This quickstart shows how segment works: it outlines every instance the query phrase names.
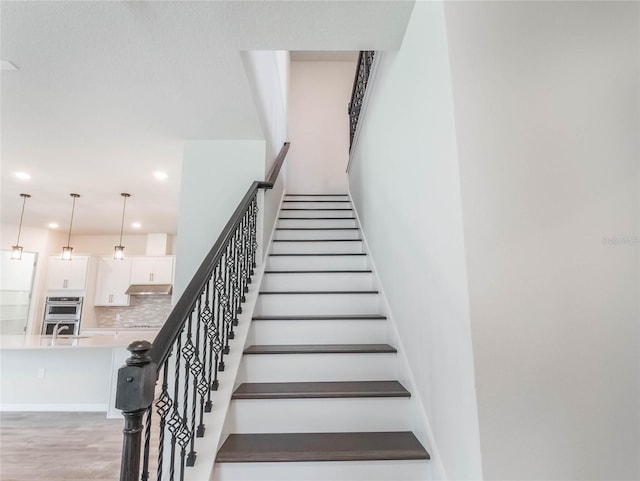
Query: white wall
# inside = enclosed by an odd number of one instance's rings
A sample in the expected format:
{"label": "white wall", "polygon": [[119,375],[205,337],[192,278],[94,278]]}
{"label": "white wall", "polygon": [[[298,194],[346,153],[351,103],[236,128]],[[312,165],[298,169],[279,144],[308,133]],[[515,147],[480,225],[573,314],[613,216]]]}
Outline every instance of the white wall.
{"label": "white wall", "polygon": [[192,141],[186,143],[184,153],[176,251],[176,269],[173,299],[175,304],[218,237],[252,182],[263,177],[265,153],[265,140],[230,141]]}
{"label": "white wall", "polygon": [[638,243],[608,245],[602,240],[638,236],[640,217],[638,206],[640,79],[640,3],[631,2],[452,2],[445,5],[451,63],[461,178],[484,474],[487,479],[577,480],[640,479],[640,436],[638,276]]}
{"label": "white wall", "polygon": [[[264,173],[253,180],[264,180],[268,174],[275,159],[287,138],[287,114],[290,60],[288,51],[247,51],[242,53],[243,60],[252,91],[262,130],[266,143],[264,165]],[[263,237],[266,241],[262,246],[265,250],[273,228],[284,189],[286,173],[286,163],[282,169],[276,183],[273,188],[265,193],[263,207]]]}
{"label": "white wall", "polygon": [[349,129],[348,108],[355,71],[355,63],[351,61],[336,62],[316,61],[293,61],[291,65],[291,71],[289,109],[289,138],[292,144],[289,152],[286,190],[291,193],[345,193],[347,189],[347,179],[345,171],[348,159],[349,143]]}
{"label": "white wall", "polygon": [[430,438],[428,448],[431,452],[437,479],[478,479],[482,478],[467,289],[467,276],[464,258],[463,227],[452,98],[443,7],[440,2],[421,2],[416,4],[402,45],[398,52],[379,53],[380,63],[366,115],[362,120],[359,141],[353,153],[349,181],[352,195],[407,356],[415,378],[417,391],[432,431],[420,433],[422,438]]}

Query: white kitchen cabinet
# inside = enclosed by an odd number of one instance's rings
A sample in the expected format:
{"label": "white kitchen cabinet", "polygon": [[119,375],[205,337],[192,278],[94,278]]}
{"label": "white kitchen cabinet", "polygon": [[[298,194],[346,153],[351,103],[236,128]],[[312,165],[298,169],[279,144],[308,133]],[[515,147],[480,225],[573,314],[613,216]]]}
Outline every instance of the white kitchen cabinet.
{"label": "white kitchen cabinet", "polygon": [[131,284],[173,284],[174,256],[148,256],[144,257],[132,257],[131,278]]}
{"label": "white kitchen cabinet", "polygon": [[125,292],[130,284],[130,278],[132,262],[130,258],[126,258],[121,260],[117,260],[110,257],[102,257],[98,260],[98,264],[94,303],[95,306],[128,306],[130,301],[129,296]]}
{"label": "white kitchen cabinet", "polygon": [[86,285],[89,260],[88,256],[75,256],[70,260],[63,260],[58,256],[52,256],[49,258],[47,278],[47,290],[77,290],[81,291],[85,290]]}

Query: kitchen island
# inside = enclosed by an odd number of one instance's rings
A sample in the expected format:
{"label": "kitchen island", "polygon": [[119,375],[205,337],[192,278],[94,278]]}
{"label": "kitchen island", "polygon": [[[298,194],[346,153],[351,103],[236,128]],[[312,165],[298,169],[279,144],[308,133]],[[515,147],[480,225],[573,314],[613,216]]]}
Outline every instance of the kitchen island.
{"label": "kitchen island", "polygon": [[153,341],[158,330],[145,329],[141,330],[121,330],[91,335],[69,336],[59,336],[55,339],[50,336],[8,335],[0,337],[0,411],[67,411],[106,412],[108,417],[119,417],[119,411],[115,409],[115,391],[118,369],[123,365],[130,353],[125,349],[131,342],[139,340]]}

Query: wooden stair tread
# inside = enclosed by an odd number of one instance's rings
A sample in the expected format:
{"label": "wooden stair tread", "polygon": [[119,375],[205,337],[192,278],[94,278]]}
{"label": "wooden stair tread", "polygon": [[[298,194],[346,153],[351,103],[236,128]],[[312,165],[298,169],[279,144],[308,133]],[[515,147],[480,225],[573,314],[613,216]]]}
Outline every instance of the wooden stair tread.
{"label": "wooden stair tread", "polygon": [[346,314],[344,315],[263,315],[253,316],[252,320],[304,320],[378,320],[387,320],[386,316],[378,314]]}
{"label": "wooden stair tread", "polygon": [[366,253],[275,253],[271,253],[270,256],[366,256]]}
{"label": "wooden stair tread", "polygon": [[398,351],[389,344],[293,344],[291,345],[251,345],[244,350],[244,354],[301,354],[332,353],[395,353]]}
{"label": "wooden stair tread", "polygon": [[285,197],[296,196],[316,196],[320,197],[329,196],[347,196],[349,195],[345,193],[343,194],[331,194],[324,193],[320,194],[285,194]]}
{"label": "wooden stair tread", "polygon": [[271,242],[362,242],[362,239],[354,239],[345,238],[341,239],[275,239]]}
{"label": "wooden stair tread", "polygon": [[412,432],[348,432],[344,433],[276,433],[254,434],[232,434],[227,438],[217,454],[217,462],[289,462],[312,461],[353,461],[386,460],[429,459],[431,458]]}
{"label": "wooden stair tread", "polygon": [[319,273],[326,274],[354,273],[365,274],[372,273],[372,269],[354,269],[352,270],[270,270],[264,271],[264,274],[321,274]]}
{"label": "wooden stair tread", "polygon": [[336,295],[345,294],[349,295],[368,294],[377,294],[380,292],[376,290],[341,290],[337,291],[259,291],[259,295],[331,295],[338,294]]}
{"label": "wooden stair tread", "polygon": [[319,199],[317,200],[283,200],[283,204],[284,202],[299,203],[350,203],[350,200],[333,200]]}
{"label": "wooden stair tread", "polygon": [[354,220],[357,218],[353,217],[280,217],[277,219],[282,220],[346,220],[344,219],[350,220]]}
{"label": "wooden stair tread", "polygon": [[233,394],[232,399],[277,399],[320,398],[335,398],[396,397],[409,398],[411,394],[397,381],[342,381],[340,382],[284,382],[262,383],[242,383]]}
{"label": "wooden stair tread", "polygon": [[280,209],[282,210],[280,211],[351,211],[354,209],[348,208],[295,208],[285,207]]}
{"label": "wooden stair tread", "polygon": [[323,227],[325,228],[317,227],[299,227],[297,228],[277,228],[274,230],[293,231],[301,231],[318,230],[322,231],[331,230],[359,230],[359,227]]}

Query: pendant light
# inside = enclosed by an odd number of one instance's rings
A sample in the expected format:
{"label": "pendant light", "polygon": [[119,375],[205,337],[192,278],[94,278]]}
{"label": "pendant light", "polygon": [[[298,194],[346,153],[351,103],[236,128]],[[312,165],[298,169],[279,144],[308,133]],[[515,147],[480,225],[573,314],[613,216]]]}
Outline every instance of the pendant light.
{"label": "pendant light", "polygon": [[65,260],[72,260],[72,255],[73,247],[70,246],[70,240],[72,228],[73,219],[76,199],[80,197],[79,194],[71,193],[70,195],[73,199],[70,223],[69,230],[67,246],[63,246],[62,259]]}
{"label": "pendant light", "polygon": [[123,198],[123,205],[122,218],[120,236],[119,245],[115,246],[114,259],[124,260],[124,246],[122,246],[122,241],[124,221],[125,216],[126,202],[127,198],[130,197],[130,193],[120,193]]}
{"label": "pendant light", "polygon": [[21,260],[22,256],[23,247],[19,245],[22,224],[23,222],[24,211],[25,207],[26,200],[31,195],[23,193],[19,195],[23,198],[23,202],[19,228],[17,238],[16,245],[12,246],[11,259],[16,260]]}

